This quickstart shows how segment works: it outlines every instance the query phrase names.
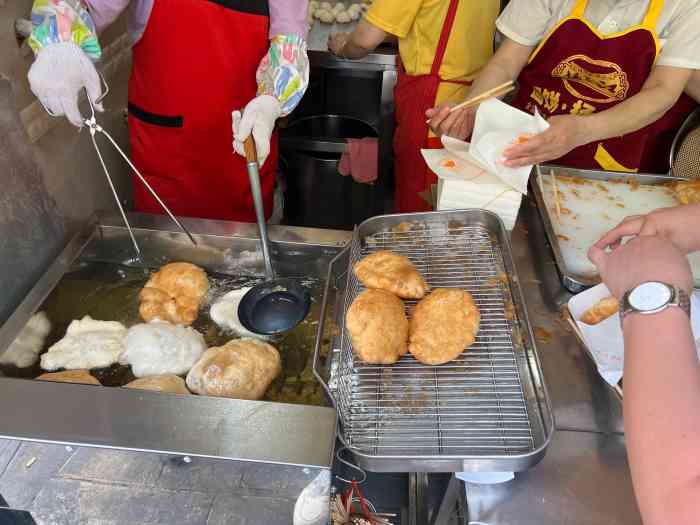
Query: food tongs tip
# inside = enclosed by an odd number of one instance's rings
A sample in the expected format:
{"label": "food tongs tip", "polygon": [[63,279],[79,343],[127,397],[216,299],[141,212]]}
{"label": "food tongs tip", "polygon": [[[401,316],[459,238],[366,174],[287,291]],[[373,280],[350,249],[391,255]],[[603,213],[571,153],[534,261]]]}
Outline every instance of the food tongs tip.
{"label": "food tongs tip", "polygon": [[[108,132],[106,131],[97,123],[94,104],[98,104],[105,98],[109,91],[109,87],[103,77],[100,75],[105,90],[101,96],[93,102],[85,89],[91,113],[90,117],[82,120],[90,133],[91,139],[96,152],[121,215],[129,233],[136,255],[142,266],[145,266],[141,250],[136,239],[122,204],[95,138],[96,133],[102,133],[111,143],[155,199],[169,217],[183,233],[185,233],[193,245],[197,245],[195,239],[185,226],[178,220],[135,166]],[[44,108],[50,116],[57,116],[44,105]]]}

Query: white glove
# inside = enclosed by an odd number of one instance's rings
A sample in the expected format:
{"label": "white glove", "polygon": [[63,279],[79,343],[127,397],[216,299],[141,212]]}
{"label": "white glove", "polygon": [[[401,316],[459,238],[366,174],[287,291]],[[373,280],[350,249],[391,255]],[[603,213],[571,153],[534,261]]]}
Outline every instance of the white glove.
{"label": "white glove", "polygon": [[233,111],[232,116],[232,124],[234,140],[233,145],[234,150],[240,155],[245,156],[243,143],[252,133],[256,146],[259,166],[262,166],[270,153],[270,140],[276,121],[282,113],[281,103],[274,97],[269,95],[260,95],[247,104],[241,116],[241,111]]}
{"label": "white glove", "polygon": [[[89,57],[75,44],[71,42],[64,42],[51,44],[40,50],[28,73],[28,78],[31,89],[47,110],[58,116],[65,115],[72,124],[79,127],[83,126],[83,120],[78,105],[79,92],[83,87],[87,88],[88,95],[93,102],[102,95],[102,87],[98,73]],[[101,104],[94,104],[96,110],[103,111]]]}

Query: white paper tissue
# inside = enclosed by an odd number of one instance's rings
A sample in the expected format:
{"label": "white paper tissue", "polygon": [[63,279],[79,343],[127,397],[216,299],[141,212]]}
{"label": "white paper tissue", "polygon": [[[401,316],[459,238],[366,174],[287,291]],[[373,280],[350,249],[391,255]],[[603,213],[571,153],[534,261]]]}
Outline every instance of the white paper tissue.
{"label": "white paper tissue", "polygon": [[[579,320],[586,310],[602,299],[611,295],[608,289],[603,283],[580,293],[571,298],[568,304],[569,311],[574,319],[582,337],[596,364],[598,371],[605,381],[614,386],[619,382],[623,375],[624,355],[624,341],[618,313],[596,325],[587,325]],[[700,300],[694,293],[691,298],[691,324],[700,360],[700,342],[698,338],[700,331]]]}
{"label": "white paper tissue", "polygon": [[438,177],[437,203],[437,210],[477,208],[489,210],[499,215],[507,230],[512,230],[515,223],[522,198],[521,194],[501,181],[498,177],[489,173],[473,161],[466,160],[460,155],[456,155],[445,149],[422,150],[423,156],[429,167]]}
{"label": "white paper tissue", "polygon": [[482,103],[477,111],[469,154],[489,171],[523,194],[527,194],[527,183],[532,166],[513,168],[502,165],[503,151],[516,142],[519,137],[538,134],[548,129],[549,125],[539,114],[532,115],[511,106],[497,99],[493,98]]}

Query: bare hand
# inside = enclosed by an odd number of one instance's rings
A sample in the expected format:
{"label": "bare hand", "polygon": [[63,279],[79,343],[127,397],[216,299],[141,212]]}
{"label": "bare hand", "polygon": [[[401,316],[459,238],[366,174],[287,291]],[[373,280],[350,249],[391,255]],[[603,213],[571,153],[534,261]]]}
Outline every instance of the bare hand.
{"label": "bare hand", "polygon": [[338,33],[330,34],[328,40],[328,48],[334,55],[338,56],[342,56],[343,49],[349,38],[350,33],[342,33]]}
{"label": "bare hand", "polygon": [[461,109],[450,113],[450,109],[456,104],[453,103],[446,103],[434,108],[426,110],[426,116],[429,120],[429,125],[433,132],[438,136],[446,135],[461,140],[466,140],[471,134],[473,130],[476,113],[476,108]]}
{"label": "bare hand", "polygon": [[551,117],[548,121],[551,126],[545,131],[530,138],[526,142],[508,147],[503,153],[504,165],[514,168],[542,163],[559,158],[576,148],[589,142],[585,117],[570,115],[560,115]]}
{"label": "bare hand", "polygon": [[594,246],[599,249],[617,248],[624,237],[635,236],[658,236],[671,242],[684,254],[700,250],[700,232],[697,232],[697,227],[700,222],[700,205],[686,205],[655,210],[646,215],[627,217],[617,226],[600,239]]}
{"label": "bare hand", "polygon": [[614,296],[620,300],[625,293],[643,282],[652,281],[660,281],[677,286],[689,293],[693,290],[693,276],[687,259],[674,244],[658,236],[641,236],[635,238],[611,251],[607,252],[595,245],[589,252],[589,257],[599,270],[602,279]]}

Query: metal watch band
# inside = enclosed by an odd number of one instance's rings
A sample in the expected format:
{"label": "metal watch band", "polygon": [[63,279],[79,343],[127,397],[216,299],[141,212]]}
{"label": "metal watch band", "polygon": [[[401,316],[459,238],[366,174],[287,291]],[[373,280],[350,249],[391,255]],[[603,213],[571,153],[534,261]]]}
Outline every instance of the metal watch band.
{"label": "metal watch band", "polygon": [[657,313],[664,310],[670,306],[674,306],[678,307],[685,312],[690,320],[691,308],[690,296],[683,290],[675,286],[668,285],[673,291],[673,295],[671,300],[659,310],[652,312],[646,312],[636,309],[629,304],[629,296],[634,289],[626,292],[621,303],[620,312],[621,310],[620,320],[622,326],[624,320],[629,313],[639,313],[643,315],[648,315],[652,313]]}

